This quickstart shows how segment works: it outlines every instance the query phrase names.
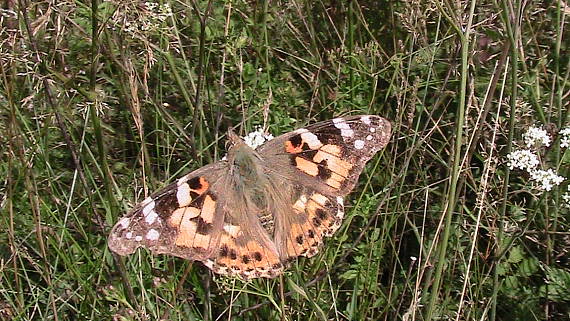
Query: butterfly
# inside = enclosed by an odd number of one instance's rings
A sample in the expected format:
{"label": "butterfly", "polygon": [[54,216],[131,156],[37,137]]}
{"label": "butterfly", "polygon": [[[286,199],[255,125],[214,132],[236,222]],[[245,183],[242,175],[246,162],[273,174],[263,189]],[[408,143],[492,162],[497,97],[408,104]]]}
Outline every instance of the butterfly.
{"label": "butterfly", "polygon": [[317,253],[325,238],[333,235],[340,226],[344,215],[344,197],[354,188],[365,165],[378,151],[386,146],[391,136],[391,123],[385,119],[374,115],[361,115],[322,121],[277,137],[254,149],[245,144],[243,140],[232,131],[228,131],[229,147],[227,158],[203,167],[181,177],[175,182],[140,202],[112,228],[108,241],[109,249],[120,255],[129,255],[141,246],[156,254],[166,254],[201,262],[215,273],[240,277],[245,280],[260,277],[272,278],[281,274],[288,263],[300,256],[311,257]]}

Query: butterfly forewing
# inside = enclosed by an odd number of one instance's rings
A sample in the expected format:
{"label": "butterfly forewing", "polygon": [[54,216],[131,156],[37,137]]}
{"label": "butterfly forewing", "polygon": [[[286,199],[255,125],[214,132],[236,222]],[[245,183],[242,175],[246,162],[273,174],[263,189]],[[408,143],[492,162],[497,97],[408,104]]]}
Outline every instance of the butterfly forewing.
{"label": "butterfly forewing", "polygon": [[312,256],[316,254],[325,236],[332,236],[340,226],[344,213],[343,197],[353,189],[366,162],[379,150],[385,147],[389,140],[391,132],[391,124],[386,120],[378,116],[366,115],[360,116],[334,119],[317,123],[280,136],[260,147],[259,152],[264,159],[269,173],[289,183],[289,187],[283,189],[290,191],[290,207],[285,211],[277,211],[275,217],[276,232],[274,240],[283,259],[287,259],[298,256]]}
{"label": "butterfly forewing", "polygon": [[184,176],[177,181],[149,197],[139,204],[113,227],[108,242],[110,249],[119,254],[124,255],[131,254],[139,247],[146,247],[156,254],[165,253],[192,260],[205,260],[216,251],[224,220],[223,212],[217,210],[218,204],[217,199],[221,196],[216,192],[219,179],[227,169],[226,164],[216,163],[200,169]]}

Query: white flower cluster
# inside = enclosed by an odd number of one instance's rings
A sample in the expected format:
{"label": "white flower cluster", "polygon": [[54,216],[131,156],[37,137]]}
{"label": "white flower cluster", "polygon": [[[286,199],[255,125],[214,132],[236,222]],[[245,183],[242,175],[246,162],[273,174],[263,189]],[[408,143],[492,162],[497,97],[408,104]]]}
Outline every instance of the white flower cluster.
{"label": "white flower cluster", "polygon": [[562,148],[566,148],[570,146],[570,127],[566,127],[559,132],[560,136],[560,147]]}
{"label": "white flower cluster", "polygon": [[247,135],[243,137],[246,144],[254,149],[255,149],[267,141],[268,141],[274,138],[275,137],[271,134],[265,134],[261,127],[257,127],[255,131],[251,132]]}
{"label": "white flower cluster", "polygon": [[550,146],[551,138],[545,130],[541,128],[534,127],[530,127],[527,132],[523,133],[523,138],[527,147],[532,147],[536,146],[537,147],[546,146],[546,147]]}
{"label": "white flower cluster", "polygon": [[507,164],[511,170],[516,168],[527,171],[531,171],[535,169],[539,164],[539,160],[536,154],[529,150],[517,150],[507,155],[508,162]]}
{"label": "white flower cluster", "polygon": [[531,179],[537,183],[538,189],[549,191],[555,186],[559,185],[564,181],[564,177],[558,175],[551,169],[545,170],[536,170],[530,172]]}
{"label": "white flower cluster", "polygon": [[[113,20],[115,20],[117,25],[122,25],[123,31],[130,34],[134,37],[142,32],[146,33],[150,31],[154,31],[159,30],[167,19],[173,15],[170,5],[167,3],[160,4],[155,2],[148,1],[141,7],[145,9],[138,9],[134,15],[135,10],[129,10],[117,11]],[[122,20],[122,24],[118,22]]]}
{"label": "white flower cluster", "polygon": [[[536,151],[531,149],[524,149],[520,150],[516,150],[507,155],[507,164],[511,170],[517,168],[525,171],[529,173],[531,180],[537,189],[543,191],[550,191],[553,187],[561,184],[566,179],[563,177],[558,175],[551,169],[543,170],[538,168],[540,164],[540,160]],[[530,148],[537,149],[543,146],[550,146],[552,139],[545,130],[531,126],[528,131],[523,134],[525,145]],[[568,142],[570,142],[570,130],[567,131]],[[567,196],[570,202],[570,195]]]}

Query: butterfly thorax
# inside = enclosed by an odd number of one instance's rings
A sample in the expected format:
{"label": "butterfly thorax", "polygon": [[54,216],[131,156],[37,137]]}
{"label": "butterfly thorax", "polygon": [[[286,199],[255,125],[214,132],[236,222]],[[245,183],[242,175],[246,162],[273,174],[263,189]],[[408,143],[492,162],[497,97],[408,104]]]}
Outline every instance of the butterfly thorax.
{"label": "butterfly thorax", "polygon": [[263,161],[261,156],[243,142],[238,142],[230,148],[228,155],[228,160],[230,165],[231,181],[233,186],[228,186],[234,189],[235,193],[246,203],[254,204],[257,209],[257,215],[264,229],[272,236],[274,231],[273,200],[267,196],[272,195],[271,191],[272,187],[271,180],[262,165]]}

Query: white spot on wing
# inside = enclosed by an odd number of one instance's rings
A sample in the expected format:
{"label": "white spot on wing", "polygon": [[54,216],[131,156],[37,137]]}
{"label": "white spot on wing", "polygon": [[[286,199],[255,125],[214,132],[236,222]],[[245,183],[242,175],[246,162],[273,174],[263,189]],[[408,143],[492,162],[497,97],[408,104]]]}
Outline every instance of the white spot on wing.
{"label": "white spot on wing", "polygon": [[373,133],[376,131],[376,130],[377,129],[372,127],[368,130]]}
{"label": "white spot on wing", "polygon": [[145,217],[145,222],[150,225],[154,223],[155,222],[159,215],[153,210],[151,210]]}
{"label": "white spot on wing", "polygon": [[363,116],[362,115],[361,120],[364,124],[369,125],[371,124],[370,116]]}
{"label": "white spot on wing", "polygon": [[188,175],[186,175],[182,177],[177,180],[177,186],[179,186],[187,182],[188,180]]}
{"label": "white spot on wing", "polygon": [[153,241],[158,239],[160,235],[160,234],[157,230],[153,229],[151,229],[147,232],[146,237],[146,239]]}
{"label": "white spot on wing", "polygon": [[337,199],[337,203],[342,206],[344,205],[344,201],[343,197],[339,196],[335,199]]}
{"label": "white spot on wing", "polygon": [[184,184],[179,185],[177,191],[177,197],[178,203],[180,207],[185,207],[189,205],[191,203],[192,199],[190,195],[190,186],[186,183],[182,183]]}
{"label": "white spot on wing", "polygon": [[135,239],[135,241],[139,242],[142,241],[142,236],[136,236]]}
{"label": "white spot on wing", "polygon": [[143,207],[152,202],[153,200],[153,198],[149,196],[150,197],[148,197],[141,202],[141,206],[143,206]]}
{"label": "white spot on wing", "polygon": [[374,138],[370,135],[369,134],[366,138],[366,140],[371,140]]}
{"label": "white spot on wing", "polygon": [[145,205],[142,211],[145,216],[154,209],[155,205],[155,204],[154,200],[150,200],[152,201]]}
{"label": "white spot on wing", "polygon": [[361,149],[364,147],[365,143],[364,141],[360,140],[355,140],[354,145],[355,148],[360,150]]}
{"label": "white spot on wing", "polygon": [[203,264],[207,267],[211,269],[212,269],[214,265],[214,261],[210,259],[208,259],[204,261]]}
{"label": "white spot on wing", "polygon": [[343,129],[350,129],[350,125],[341,118],[336,118],[338,119],[333,119],[333,124],[334,122],[335,127],[342,130]]}
{"label": "white spot on wing", "polygon": [[131,239],[133,235],[133,233],[131,232],[127,232],[125,236],[127,239]]}
{"label": "white spot on wing", "polygon": [[340,221],[344,216],[344,210],[342,206],[338,208],[337,214],[337,218],[339,218],[340,219],[338,224],[339,224],[340,227]]}
{"label": "white spot on wing", "polygon": [[301,134],[301,136],[302,140],[308,144],[309,148],[313,149],[314,150],[319,148],[323,145],[315,134],[308,132]]}
{"label": "white spot on wing", "polygon": [[353,137],[354,133],[352,129],[341,129],[341,135],[344,137]]}
{"label": "white spot on wing", "polygon": [[335,127],[341,130],[341,136],[344,137],[353,137],[354,133],[349,124],[342,118],[334,118],[333,121]]}
{"label": "white spot on wing", "polygon": [[130,222],[130,218],[126,217],[122,218],[119,222],[119,223],[123,229],[125,229],[129,226]]}

